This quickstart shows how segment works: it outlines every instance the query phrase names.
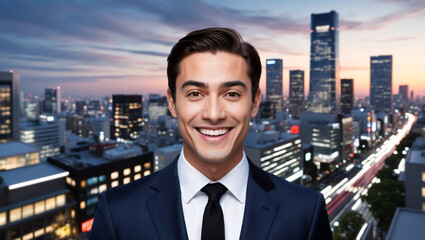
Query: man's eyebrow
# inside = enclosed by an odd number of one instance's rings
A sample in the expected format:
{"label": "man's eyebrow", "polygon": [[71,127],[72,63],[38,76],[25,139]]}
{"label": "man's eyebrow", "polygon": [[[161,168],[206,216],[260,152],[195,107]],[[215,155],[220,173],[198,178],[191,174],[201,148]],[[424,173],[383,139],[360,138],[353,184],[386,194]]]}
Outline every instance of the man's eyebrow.
{"label": "man's eyebrow", "polygon": [[181,89],[182,89],[188,86],[193,86],[202,88],[206,88],[208,87],[206,83],[201,82],[192,80],[187,80],[189,81],[184,82],[182,86],[181,85]]}
{"label": "man's eyebrow", "polygon": [[239,80],[235,80],[233,81],[229,81],[222,83],[221,83],[219,87],[222,88],[231,88],[229,87],[239,86],[245,89],[246,91],[247,87],[246,84],[243,82]]}

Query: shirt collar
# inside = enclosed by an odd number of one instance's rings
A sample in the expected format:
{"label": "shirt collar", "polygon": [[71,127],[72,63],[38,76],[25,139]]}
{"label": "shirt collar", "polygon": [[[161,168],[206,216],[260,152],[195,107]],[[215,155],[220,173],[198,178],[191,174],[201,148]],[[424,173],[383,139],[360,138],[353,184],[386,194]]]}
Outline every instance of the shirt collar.
{"label": "shirt collar", "polygon": [[230,172],[217,181],[212,181],[207,177],[200,172],[189,163],[184,156],[183,149],[182,149],[178,160],[177,167],[181,191],[182,195],[182,199],[186,204],[190,202],[200,191],[206,184],[215,182],[219,182],[223,184],[228,190],[240,203],[244,203],[246,199],[246,194],[247,184],[249,173],[249,165],[244,151],[242,159]]}

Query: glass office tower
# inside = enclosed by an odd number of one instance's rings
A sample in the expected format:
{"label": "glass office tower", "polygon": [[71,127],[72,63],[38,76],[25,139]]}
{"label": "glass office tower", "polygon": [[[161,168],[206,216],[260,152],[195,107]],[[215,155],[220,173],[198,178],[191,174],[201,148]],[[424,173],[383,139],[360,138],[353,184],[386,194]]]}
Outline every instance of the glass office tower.
{"label": "glass office tower", "polygon": [[120,141],[127,140],[135,140],[139,138],[139,132],[141,131],[142,121],[142,95],[113,95],[113,117],[114,121],[113,126],[113,138]]}
{"label": "glass office tower", "polygon": [[299,118],[299,113],[304,110],[304,71],[300,70],[294,70],[290,71],[290,76],[289,97],[289,112],[293,118]]}
{"label": "glass office tower", "polygon": [[381,112],[392,113],[392,55],[387,55],[385,56],[372,56],[370,64],[370,102],[372,107],[374,108],[375,112]]}
{"label": "glass office tower", "polygon": [[267,100],[274,103],[275,112],[279,112],[283,111],[283,79],[282,74],[283,66],[282,59],[266,59],[266,96]]}
{"label": "glass office tower", "polygon": [[340,109],[340,92],[339,69],[339,38],[338,29],[339,25],[338,20],[338,15],[334,10],[328,13],[314,14],[311,15],[311,44],[310,67],[310,89],[309,98],[310,106],[308,110],[312,112],[323,113],[338,113]]}
{"label": "glass office tower", "polygon": [[353,79],[341,79],[341,112],[345,114],[350,114],[352,109],[353,109],[354,103],[354,92]]}
{"label": "glass office tower", "polygon": [[20,113],[19,104],[19,74],[15,73],[11,72],[0,72],[0,143],[2,143],[19,140],[19,117]]}

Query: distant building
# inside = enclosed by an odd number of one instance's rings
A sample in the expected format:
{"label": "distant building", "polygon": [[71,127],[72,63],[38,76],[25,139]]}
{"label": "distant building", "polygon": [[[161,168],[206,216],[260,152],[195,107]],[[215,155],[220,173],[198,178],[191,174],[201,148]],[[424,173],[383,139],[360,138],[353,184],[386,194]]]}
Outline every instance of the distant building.
{"label": "distant building", "polygon": [[248,158],[256,165],[264,170],[289,181],[293,182],[300,179],[303,174],[301,158],[302,152],[302,146],[300,136],[285,133],[280,135],[277,131],[271,131],[257,132],[249,132],[244,144],[244,149]]}
{"label": "distant building", "polygon": [[260,118],[264,119],[268,119],[271,120],[275,118],[276,112],[275,106],[275,102],[268,100],[264,101],[262,101],[260,102],[259,113]]}
{"label": "distant building", "polygon": [[331,167],[335,167],[342,159],[342,127],[342,116],[339,114],[328,114],[322,113],[302,112],[300,115],[301,124],[300,131],[303,143],[310,144],[313,148],[315,164],[323,163],[332,164]]}
{"label": "distant building", "polygon": [[25,114],[28,120],[36,121],[39,120],[40,114],[40,106],[39,102],[40,102],[38,98],[31,98],[27,100],[25,110]]}
{"label": "distant building", "polygon": [[291,70],[290,73],[289,95],[289,112],[293,118],[299,118],[299,113],[303,111],[304,111],[304,71],[300,70]]}
{"label": "distant building", "polygon": [[142,177],[150,174],[153,170],[153,152],[142,152],[141,148],[135,145],[123,146],[116,148],[116,144],[110,144],[106,143],[91,146],[91,150],[59,155],[47,159],[49,162],[69,172],[69,176],[66,179],[67,185],[75,197],[77,203],[75,217],[80,240],[81,239],[87,237],[92,225],[100,194],[110,188],[129,183]]}
{"label": "distant building", "polygon": [[148,108],[149,120],[156,120],[161,116],[163,116],[167,114],[168,110],[168,106],[166,97],[159,94],[149,94],[149,103]]}
{"label": "distant building", "polygon": [[58,155],[60,152],[60,137],[64,135],[64,131],[61,134],[59,125],[61,124],[65,125],[65,123],[56,121],[49,122],[44,121],[32,122],[20,122],[20,141],[40,149],[40,158],[45,159],[50,156]]}
{"label": "distant building", "polygon": [[355,121],[359,122],[360,126],[360,134],[361,134],[360,138],[367,141],[370,145],[374,143],[378,136],[379,132],[378,133],[376,114],[375,116],[375,111],[371,108],[367,107],[369,108],[359,108],[353,109],[351,115]]}
{"label": "distant building", "polygon": [[77,115],[84,116],[84,115],[86,111],[86,102],[84,101],[76,101],[75,104],[75,112]]}
{"label": "distant building", "polygon": [[95,138],[101,142],[105,141],[109,141],[111,139],[110,128],[110,121],[108,117],[103,117],[87,116],[83,117],[79,115],[70,115],[66,117],[66,128],[70,130],[75,134],[81,137],[91,138]]}
{"label": "distant building", "polygon": [[425,211],[425,138],[419,136],[412,145],[412,149],[408,153],[405,164],[405,206],[408,208],[419,209],[417,210]]}
{"label": "distant building", "polygon": [[354,88],[353,79],[341,79],[341,113],[346,114],[350,114],[354,106]]}
{"label": "distant building", "polygon": [[423,225],[425,221],[425,212],[413,209],[405,208],[397,208],[392,220],[391,225],[386,236],[385,240],[398,240],[402,239],[419,240],[425,239],[425,232],[423,228]]}
{"label": "distant building", "polygon": [[19,74],[12,72],[0,72],[0,132],[0,143],[2,143],[19,140],[19,118],[20,114],[19,97]]}
{"label": "distant building", "polygon": [[309,111],[319,113],[340,113],[340,92],[339,69],[339,26],[338,13],[332,10],[331,12],[311,15],[311,34],[310,67],[310,76]]}
{"label": "distant building", "polygon": [[283,63],[282,59],[267,59],[266,62],[266,99],[274,103],[274,112],[279,112],[283,111],[283,75],[282,77],[283,69]]}
{"label": "distant building", "polygon": [[139,137],[139,132],[141,131],[142,123],[142,95],[113,95],[113,110],[112,114],[113,118],[113,133],[112,138],[120,141],[123,140],[137,140]]}
{"label": "distant building", "polygon": [[399,85],[399,93],[400,97],[403,102],[408,102],[409,100],[409,94],[408,85]]}
{"label": "distant building", "polygon": [[77,237],[75,229],[75,202],[66,186],[65,178],[70,173],[48,163],[38,164],[0,172],[0,177],[4,180],[0,185],[0,239],[74,239]]}
{"label": "distant building", "polygon": [[158,171],[162,169],[168,165],[176,159],[176,158],[180,153],[182,149],[183,145],[181,144],[174,144],[174,145],[163,147],[158,149],[154,151],[154,171]]}
{"label": "distant building", "polygon": [[43,112],[49,114],[56,114],[61,112],[61,90],[60,86],[58,86],[54,88],[50,87],[45,89],[45,95],[43,107]]}
{"label": "distant building", "polygon": [[40,163],[40,150],[37,148],[21,142],[9,142],[0,144],[0,171],[23,167],[23,166],[32,165]]}
{"label": "distant building", "polygon": [[374,108],[375,112],[381,112],[392,113],[392,58],[391,54],[386,56],[372,56],[370,62],[370,105]]}

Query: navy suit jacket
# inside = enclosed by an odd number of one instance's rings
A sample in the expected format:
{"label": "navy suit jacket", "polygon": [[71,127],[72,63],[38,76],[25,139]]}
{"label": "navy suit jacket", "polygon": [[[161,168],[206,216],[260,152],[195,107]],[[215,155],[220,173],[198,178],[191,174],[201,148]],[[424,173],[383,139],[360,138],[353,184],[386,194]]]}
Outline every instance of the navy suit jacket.
{"label": "navy suit jacket", "polygon": [[[122,186],[110,189],[101,195],[90,236],[90,240],[130,240],[134,239],[141,240],[145,239],[154,240],[158,239],[167,240],[174,240],[187,239],[186,227],[183,214],[180,187],[177,171],[177,160],[176,160],[161,171],[157,172],[138,180]],[[240,239],[245,240],[251,239],[256,240],[269,239],[308,240],[327,240],[332,238],[328,217],[323,196],[319,193],[286,181],[262,170],[249,161],[250,172],[248,181],[246,203]]]}

